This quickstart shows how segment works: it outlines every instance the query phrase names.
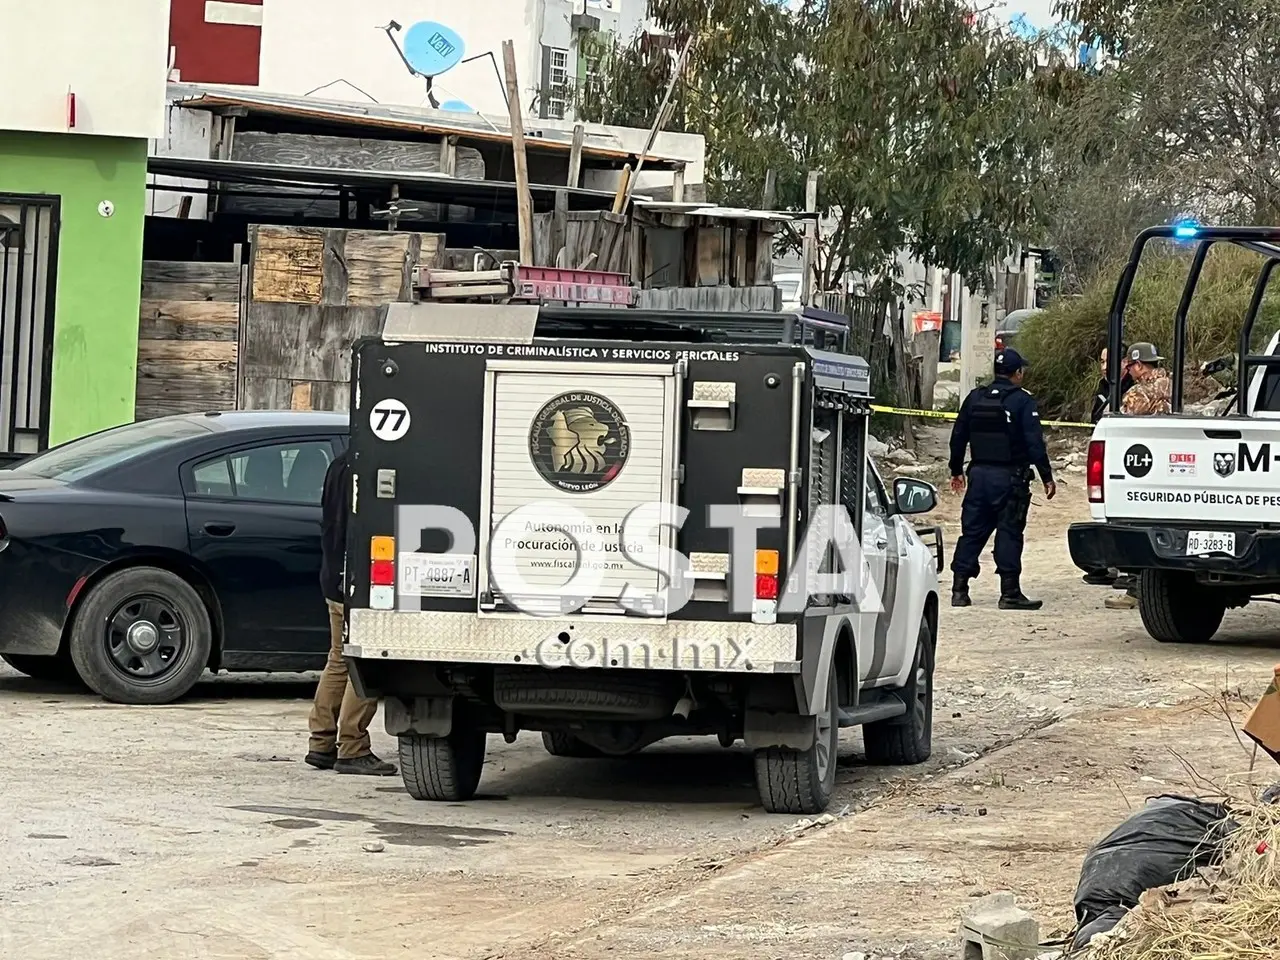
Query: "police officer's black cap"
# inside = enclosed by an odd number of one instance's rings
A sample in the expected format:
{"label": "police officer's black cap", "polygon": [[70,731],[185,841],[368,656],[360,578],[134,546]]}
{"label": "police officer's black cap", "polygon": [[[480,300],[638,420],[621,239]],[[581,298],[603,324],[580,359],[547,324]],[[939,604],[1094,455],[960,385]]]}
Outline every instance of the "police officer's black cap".
{"label": "police officer's black cap", "polygon": [[998,375],[1011,375],[1026,366],[1026,362],[1018,352],[1010,347],[996,353],[995,360],[995,370]]}

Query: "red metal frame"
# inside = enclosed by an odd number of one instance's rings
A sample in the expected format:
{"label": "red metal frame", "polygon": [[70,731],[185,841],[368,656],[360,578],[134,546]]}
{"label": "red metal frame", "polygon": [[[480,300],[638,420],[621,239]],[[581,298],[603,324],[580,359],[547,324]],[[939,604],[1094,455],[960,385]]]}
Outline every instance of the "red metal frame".
{"label": "red metal frame", "polygon": [[621,306],[632,306],[636,300],[636,293],[628,275],[611,272],[517,265],[513,269],[514,298],[530,300],[548,300]]}

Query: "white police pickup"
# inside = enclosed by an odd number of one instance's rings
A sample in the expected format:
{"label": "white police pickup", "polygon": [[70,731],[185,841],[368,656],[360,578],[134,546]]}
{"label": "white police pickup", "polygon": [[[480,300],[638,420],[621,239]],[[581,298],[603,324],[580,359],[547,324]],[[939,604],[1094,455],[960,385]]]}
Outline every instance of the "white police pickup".
{"label": "white police pickup", "polygon": [[[1246,399],[1247,416],[1105,416],[1096,427],[1088,450],[1087,481],[1092,520],[1069,528],[1068,540],[1073,563],[1087,571],[1109,567],[1140,576],[1139,607],[1145,630],[1159,642],[1200,643],[1213,638],[1228,608],[1242,607],[1256,597],[1280,592],[1280,367],[1267,367],[1251,374]],[[1275,356],[1280,347],[1280,335],[1272,338],[1266,354]]]}

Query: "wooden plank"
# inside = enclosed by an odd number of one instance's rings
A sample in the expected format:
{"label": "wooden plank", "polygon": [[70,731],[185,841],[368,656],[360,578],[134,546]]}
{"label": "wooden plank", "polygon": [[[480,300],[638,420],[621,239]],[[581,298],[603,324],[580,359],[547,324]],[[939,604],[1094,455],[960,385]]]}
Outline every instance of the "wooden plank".
{"label": "wooden plank", "polygon": [[672,202],[678,203],[683,202],[685,190],[685,181],[686,169],[684,164],[678,165],[673,173],[673,181],[671,191],[671,196]]}
{"label": "wooden plank", "polygon": [[350,382],[346,380],[341,381],[316,381],[313,386],[313,409],[336,412],[347,412],[349,408]]}
{"label": "wooden plank", "polygon": [[696,231],[694,262],[695,283],[700,286],[720,286],[724,283],[725,245],[725,229],[718,227],[698,227]]}
{"label": "wooden plank", "polygon": [[322,297],[323,268],[325,231],[317,228],[294,228],[262,226],[257,229],[254,245],[252,300],[262,302],[301,303],[319,304]]}
{"label": "wooden plank", "polygon": [[696,310],[720,312],[775,312],[778,290],[775,286],[741,287],[718,286],[714,287],[674,287],[645,289],[639,292],[637,307],[647,309],[674,310]]}
{"label": "wooden plank", "polygon": [[741,226],[728,229],[732,240],[732,259],[730,269],[730,285],[735,286],[746,286],[750,285],[748,261],[748,242],[751,231],[747,228]]}
{"label": "wooden plank", "polygon": [[346,380],[350,377],[351,345],[358,337],[377,334],[381,328],[386,306],[328,306],[254,302],[249,305],[245,329],[245,344],[241,359],[245,380],[268,378],[295,380]]}
{"label": "wooden plank", "polygon": [[295,410],[312,410],[312,383],[308,382],[300,382],[294,384],[291,391],[291,396],[290,409]]}
{"label": "wooden plank", "polygon": [[259,410],[264,409],[288,409],[292,391],[292,382],[283,379],[271,378],[246,377],[243,382],[242,394],[240,402],[241,409]]}
{"label": "wooden plank", "polygon": [[340,381],[319,380],[311,381],[264,377],[256,377],[245,380],[245,398],[244,409],[299,409],[290,406],[295,397],[305,397],[310,405],[304,409],[342,412],[349,410],[349,384],[346,380]]}
{"label": "wooden plank", "polygon": [[203,403],[212,401],[231,402],[234,397],[233,370],[225,363],[153,361],[147,361],[141,368],[137,389],[139,398],[156,401]]}
{"label": "wooden plank", "polygon": [[[369,138],[249,131],[237,131],[232,148],[232,160],[391,172],[442,173],[442,144]],[[224,213],[296,215],[305,211],[309,216],[337,220],[340,213],[340,194],[338,190],[312,187],[276,186],[271,188],[278,198],[244,197],[246,191],[262,191],[260,187],[229,185],[221,200]],[[455,152],[453,176],[459,179],[480,180],[485,179],[485,163],[480,151],[472,147],[458,146]],[[439,204],[423,204],[421,213],[403,215],[400,220],[439,220],[441,213]],[[469,208],[450,206],[450,219],[471,218]]]}
{"label": "wooden plank", "polygon": [[567,182],[567,186],[576,188],[580,185],[581,173],[582,154],[585,135],[585,128],[583,124],[579,123],[574,126],[569,159]]}
{"label": "wooden plank", "polygon": [[409,258],[409,234],[403,233],[364,231],[350,231],[346,241],[346,255],[349,271],[346,303],[352,306],[371,306],[400,301],[406,267]]}
{"label": "wooden plank", "polygon": [[555,266],[567,265],[571,258],[567,256],[562,256],[561,252],[566,243],[566,217],[568,210],[568,197],[566,192],[562,190],[557,190],[554,199],[554,210],[552,215],[548,265]]}
{"label": "wooden plank", "polygon": [[142,278],[144,282],[163,283],[183,283],[196,282],[213,283],[220,282],[235,283],[238,277],[239,264],[228,262],[178,261],[144,261],[142,265]]}
{"label": "wooden plank", "polygon": [[142,300],[140,309],[139,338],[149,340],[189,340],[234,341],[238,339],[239,303],[194,301]]}
{"label": "wooden plank", "polygon": [[502,45],[506,91],[509,110],[517,194],[517,211],[520,257],[522,263],[533,264],[533,212],[523,126],[522,102],[518,80],[513,41],[505,40]]}
{"label": "wooden plank", "polygon": [[239,284],[235,281],[225,281],[221,280],[197,282],[148,281],[144,279],[141,286],[141,297],[145,300],[163,300],[201,302],[237,303],[239,297]]}
{"label": "wooden plank", "polygon": [[148,339],[139,341],[138,355],[140,360],[202,361],[229,362],[234,363],[237,359],[237,344],[233,342],[182,340],[168,340]]}
{"label": "wooden plank", "polygon": [[337,229],[330,229],[325,231],[323,250],[321,299],[323,303],[341,305],[347,303],[350,273],[345,250],[348,232]]}

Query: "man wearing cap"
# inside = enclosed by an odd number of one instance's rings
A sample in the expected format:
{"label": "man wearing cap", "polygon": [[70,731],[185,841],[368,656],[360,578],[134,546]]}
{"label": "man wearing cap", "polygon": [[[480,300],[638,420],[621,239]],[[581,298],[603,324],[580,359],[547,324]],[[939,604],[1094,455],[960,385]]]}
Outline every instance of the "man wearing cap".
{"label": "man wearing cap", "polygon": [[[950,440],[951,487],[957,493],[965,491],[961,520],[962,529],[952,563],[953,579],[952,606],[970,606],[969,581],[980,573],[979,558],[994,531],[995,535],[994,556],[1001,583],[1000,610],[1037,610],[1043,602],[1029,599],[1021,591],[1020,581],[1023,540],[1030,500],[1031,466],[1038,471],[1047,499],[1055,497],[1056,488],[1034,397],[1022,387],[1026,364],[1014,349],[1006,349],[996,354],[994,382],[974,389],[963,401]],[[966,448],[971,450],[967,486],[964,468]]]}
{"label": "man wearing cap", "polygon": [[1167,414],[1171,412],[1171,392],[1172,380],[1167,370],[1162,366],[1164,359],[1153,344],[1148,342],[1141,342],[1131,345],[1126,356],[1128,371],[1135,384],[1124,396],[1120,412],[1130,415],[1148,415]]}

